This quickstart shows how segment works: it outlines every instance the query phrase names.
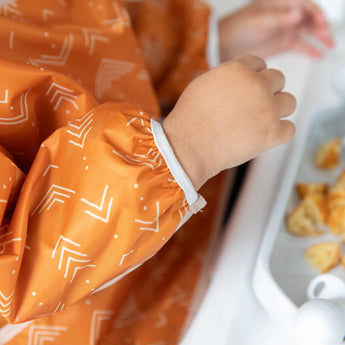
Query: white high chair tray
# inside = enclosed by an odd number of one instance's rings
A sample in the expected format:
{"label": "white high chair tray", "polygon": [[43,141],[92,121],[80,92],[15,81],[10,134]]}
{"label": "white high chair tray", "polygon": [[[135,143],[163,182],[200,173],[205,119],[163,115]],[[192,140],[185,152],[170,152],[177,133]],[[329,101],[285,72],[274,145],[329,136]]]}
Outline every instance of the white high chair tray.
{"label": "white high chair tray", "polygon": [[[298,197],[295,188],[296,183],[323,182],[333,185],[337,178],[345,167],[345,150],[342,148],[341,163],[335,170],[323,170],[314,166],[315,151],[321,143],[335,137],[343,138],[345,134],[345,104],[339,104],[326,107],[306,117],[299,126],[283,178],[276,196],[275,202],[260,250],[254,273],[253,283],[254,291],[262,305],[275,321],[288,332],[294,334],[294,320],[299,306],[307,301],[307,291],[310,281],[319,274],[313,269],[303,257],[305,249],[316,243],[334,241],[341,243],[341,239],[329,232],[317,237],[299,237],[288,234],[285,223],[286,215],[292,211],[299,203]],[[345,280],[345,268],[340,265],[328,272]],[[343,253],[345,253],[345,245],[341,245]]]}

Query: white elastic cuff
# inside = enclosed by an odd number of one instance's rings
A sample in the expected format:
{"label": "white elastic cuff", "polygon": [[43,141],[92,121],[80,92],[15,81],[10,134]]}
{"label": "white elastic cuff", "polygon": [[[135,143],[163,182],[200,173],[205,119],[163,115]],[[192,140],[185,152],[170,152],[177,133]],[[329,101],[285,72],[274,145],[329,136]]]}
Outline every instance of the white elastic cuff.
{"label": "white elastic cuff", "polygon": [[209,21],[208,40],[206,50],[206,54],[209,65],[209,68],[213,68],[220,64],[219,47],[219,40],[218,23],[218,19],[215,13],[213,10],[210,16]]}
{"label": "white elastic cuff", "polygon": [[203,197],[198,194],[195,190],[190,180],[178,161],[173,151],[160,123],[156,122],[155,120],[151,119],[151,124],[152,132],[156,145],[158,149],[162,155],[171,173],[178,184],[181,187],[185,194],[186,200],[190,206],[190,210],[194,213],[196,213],[207,204]]}

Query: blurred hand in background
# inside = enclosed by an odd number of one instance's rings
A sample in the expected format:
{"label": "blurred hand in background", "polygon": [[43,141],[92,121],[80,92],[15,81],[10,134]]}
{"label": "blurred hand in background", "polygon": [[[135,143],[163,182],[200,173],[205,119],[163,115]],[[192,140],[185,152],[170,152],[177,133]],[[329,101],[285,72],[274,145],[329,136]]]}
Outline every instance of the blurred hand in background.
{"label": "blurred hand in background", "polygon": [[295,50],[314,57],[319,57],[323,55],[310,41],[306,40],[306,36],[309,35],[317,39],[327,47],[333,47],[333,41],[329,26],[325,17],[320,8],[315,4],[309,0],[254,0],[252,3],[226,16],[220,21],[219,26],[220,57],[222,62],[241,54],[251,54],[266,58],[280,52],[288,50]]}

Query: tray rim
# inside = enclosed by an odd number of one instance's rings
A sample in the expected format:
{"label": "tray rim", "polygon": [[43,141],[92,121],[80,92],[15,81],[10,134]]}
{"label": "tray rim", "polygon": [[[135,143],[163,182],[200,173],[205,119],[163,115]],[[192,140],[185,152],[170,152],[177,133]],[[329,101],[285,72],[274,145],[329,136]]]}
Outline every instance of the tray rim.
{"label": "tray rim", "polygon": [[319,122],[327,116],[327,111],[334,110],[339,110],[342,106],[344,109],[344,102],[331,103],[310,111],[297,121],[298,129],[295,137],[291,143],[289,148],[286,167],[282,177],[279,189],[274,199],[270,215],[268,219],[258,253],[257,258],[252,277],[252,286],[254,293],[263,307],[273,320],[277,322],[281,328],[292,335],[294,334],[294,321],[298,311],[298,307],[285,293],[273,277],[270,267],[269,262],[273,247],[280,229],[280,225],[283,219],[293,186],[294,186],[301,161],[312,126],[316,118]]}

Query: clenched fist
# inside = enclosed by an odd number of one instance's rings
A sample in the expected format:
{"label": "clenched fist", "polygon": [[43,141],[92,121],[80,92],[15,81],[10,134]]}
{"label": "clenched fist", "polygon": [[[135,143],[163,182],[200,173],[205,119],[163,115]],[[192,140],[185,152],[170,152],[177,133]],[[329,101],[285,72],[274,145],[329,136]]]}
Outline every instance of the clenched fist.
{"label": "clenched fist", "polygon": [[253,56],[242,56],[222,64],[193,80],[184,91],[172,111],[163,122],[163,128],[176,155],[197,190],[209,179],[221,171],[238,165],[260,154],[271,147],[288,142],[293,136],[295,132],[295,127],[293,123],[282,118],[293,113],[296,107],[296,99],[290,94],[282,91],[285,85],[285,78],[279,70],[267,69],[265,62],[261,59]]}

